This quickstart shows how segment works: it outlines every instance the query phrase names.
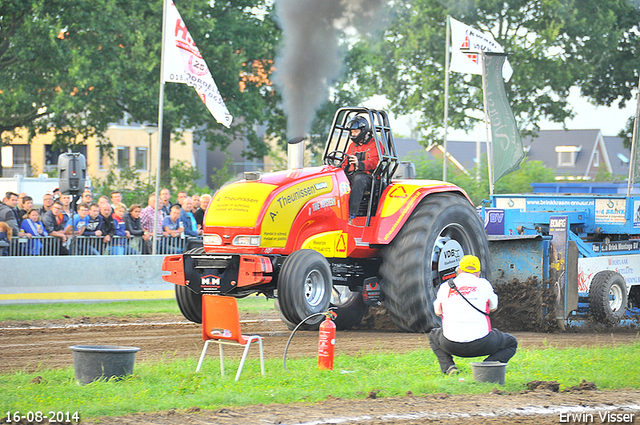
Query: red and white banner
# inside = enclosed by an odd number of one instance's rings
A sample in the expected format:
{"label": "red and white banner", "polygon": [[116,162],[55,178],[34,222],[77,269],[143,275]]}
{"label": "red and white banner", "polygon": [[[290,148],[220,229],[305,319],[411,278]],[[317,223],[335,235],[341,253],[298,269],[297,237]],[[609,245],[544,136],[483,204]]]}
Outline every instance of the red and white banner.
{"label": "red and white banner", "polygon": [[[502,46],[496,42],[494,38],[490,33],[486,33],[465,24],[450,17],[451,31],[451,45],[452,49],[450,67],[450,71],[462,73],[482,75],[482,51],[493,52],[504,52]],[[507,82],[513,74],[513,70],[508,61],[505,61],[502,70],[503,77]]]}
{"label": "red and white banner", "polygon": [[173,1],[170,1],[167,9],[164,42],[165,44],[163,82],[183,83],[193,87],[218,123],[229,127],[233,119],[227,108],[208,68]]}

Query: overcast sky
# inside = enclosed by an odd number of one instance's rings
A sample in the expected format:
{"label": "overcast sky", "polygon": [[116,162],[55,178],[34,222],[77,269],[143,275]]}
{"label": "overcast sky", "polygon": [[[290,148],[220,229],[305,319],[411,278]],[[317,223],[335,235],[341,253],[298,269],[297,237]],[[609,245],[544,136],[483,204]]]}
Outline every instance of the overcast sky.
{"label": "overcast sky", "polygon": [[[572,130],[583,129],[600,129],[604,136],[615,136],[625,126],[627,119],[635,114],[637,101],[635,96],[629,101],[624,109],[619,109],[617,105],[611,107],[595,106],[589,103],[587,99],[579,96],[579,89],[573,89],[569,98],[577,116],[566,124],[568,129]],[[391,117],[391,125],[395,135],[410,136],[412,124],[409,117]],[[485,140],[483,125],[481,129],[467,133],[460,131],[449,131],[448,140],[455,140],[459,141],[470,140],[475,141],[477,137],[477,131],[481,131],[480,139]],[[562,124],[543,122],[539,124],[542,130],[562,129]],[[379,98],[365,104],[370,107],[385,109],[386,105]]]}
{"label": "overcast sky", "polygon": [[[600,129],[604,136],[615,136],[619,131],[625,127],[628,118],[634,115],[636,110],[637,100],[635,96],[627,103],[625,109],[619,109],[617,105],[611,107],[595,106],[589,103],[587,99],[580,97],[578,89],[573,89],[570,96],[570,102],[576,112],[576,117],[571,121],[567,122],[567,129]],[[540,125],[541,129],[561,129],[563,125],[552,123],[545,123]]]}

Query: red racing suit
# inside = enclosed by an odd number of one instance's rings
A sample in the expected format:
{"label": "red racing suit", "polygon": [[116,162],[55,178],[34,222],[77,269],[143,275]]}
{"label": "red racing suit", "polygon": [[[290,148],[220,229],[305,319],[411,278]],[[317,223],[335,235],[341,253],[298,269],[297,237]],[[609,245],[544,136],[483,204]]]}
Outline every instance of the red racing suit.
{"label": "red racing suit", "polygon": [[372,143],[374,139],[370,138],[365,144],[359,145],[352,143],[347,147],[346,155],[355,155],[358,159],[357,167],[354,171],[354,165],[345,165],[345,172],[360,171],[370,174],[375,169],[379,162],[379,158],[378,151],[375,146],[375,143]]}
{"label": "red racing suit", "polygon": [[359,145],[352,143],[347,147],[346,155],[356,155],[358,161],[356,165],[350,164],[346,158],[347,163],[344,168],[351,185],[351,191],[349,201],[349,212],[350,218],[354,218],[358,210],[366,189],[372,186],[372,172],[377,166],[379,162],[379,154],[372,136],[365,144]]}

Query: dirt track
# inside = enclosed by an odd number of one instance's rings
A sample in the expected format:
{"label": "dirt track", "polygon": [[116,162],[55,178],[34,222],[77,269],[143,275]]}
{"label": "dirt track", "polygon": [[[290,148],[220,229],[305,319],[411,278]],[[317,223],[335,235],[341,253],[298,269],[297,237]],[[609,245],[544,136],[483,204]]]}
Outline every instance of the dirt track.
{"label": "dirt track", "polygon": [[[71,345],[128,345],[142,348],[136,357],[136,362],[143,362],[170,353],[182,357],[197,357],[202,350],[201,327],[177,315],[166,315],[137,319],[87,318],[40,322],[5,322],[0,331],[0,349],[2,353],[0,374],[20,370],[32,372],[39,367],[66,367],[72,365]],[[355,330],[338,332],[336,354],[354,354],[362,352],[407,352],[428,347],[427,335],[422,334],[400,333],[395,331],[392,326],[382,323],[377,330]],[[601,333],[553,333],[511,332],[518,338],[520,348],[552,346],[560,347],[601,346],[633,343],[640,340],[638,329],[619,329]],[[265,336],[264,347],[266,357],[282,357],[290,332],[274,312],[257,314],[243,314],[243,333],[250,334],[256,333]],[[317,332],[297,331],[288,351],[287,357],[314,356],[317,348]]]}
{"label": "dirt track", "polygon": [[[414,424],[436,421],[440,423],[485,424],[517,423],[532,424],[560,423],[561,406],[581,406],[585,413],[591,412],[596,423],[603,423],[597,414],[605,410],[584,410],[598,405],[614,413],[635,412],[634,423],[640,423],[640,391],[607,392],[575,390],[569,393],[533,392],[511,395],[497,394],[468,398],[441,394],[423,397],[408,396],[403,398],[351,401],[333,399],[317,405],[283,406],[259,406],[204,412],[168,412],[107,419],[101,423],[118,424],[168,424],[303,423]],[[20,370],[31,372],[41,367],[66,367],[72,365],[71,345],[130,345],[142,348],[135,359],[137,363],[159,358],[167,353],[182,357],[199,355],[202,347],[200,326],[186,321],[180,316],[168,315],[142,319],[75,319],[41,322],[10,322],[0,329],[1,374]],[[336,352],[342,354],[352,354],[364,352],[405,352],[428,347],[426,335],[399,333],[386,326],[376,330],[339,331]],[[548,333],[514,332],[521,348],[583,346],[605,346],[634,343],[640,340],[637,328],[599,333]],[[244,314],[243,332],[265,335],[265,356],[281,358],[290,333],[278,318],[277,313]],[[289,348],[288,357],[316,355],[317,332],[298,332]],[[336,422],[338,417],[344,418],[343,422]]]}

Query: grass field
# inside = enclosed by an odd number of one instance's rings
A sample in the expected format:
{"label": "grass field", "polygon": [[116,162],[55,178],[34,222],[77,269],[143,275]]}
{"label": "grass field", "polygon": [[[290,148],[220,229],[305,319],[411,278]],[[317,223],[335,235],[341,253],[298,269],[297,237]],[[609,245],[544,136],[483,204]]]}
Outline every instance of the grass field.
{"label": "grass field", "polygon": [[[78,411],[82,418],[111,415],[123,415],[136,412],[189,408],[195,406],[205,409],[213,409],[230,406],[324,400],[329,396],[351,399],[365,398],[372,390],[378,392],[378,397],[401,396],[410,391],[416,395],[436,393],[465,394],[487,393],[497,385],[473,381],[469,363],[478,359],[460,359],[456,362],[463,373],[457,377],[450,377],[440,374],[436,359],[431,350],[421,350],[401,355],[362,354],[355,356],[336,356],[334,371],[317,370],[315,358],[289,359],[287,363],[289,371],[284,370],[281,359],[269,359],[266,363],[266,377],[261,377],[258,358],[249,358],[239,382],[234,382],[234,372],[238,362],[230,359],[227,363],[228,373],[224,378],[220,376],[217,358],[209,356],[200,373],[194,373],[197,359],[176,359],[168,357],[136,365],[134,374],[121,381],[97,382],[82,386],[75,382],[73,368],[42,370],[35,373],[18,373],[0,376],[0,386],[3,390],[0,399],[4,411]],[[611,348],[520,350],[508,365],[504,391],[515,392],[525,389],[524,383],[534,380],[558,381],[562,389],[579,384],[583,379],[596,383],[598,389],[640,389],[640,375],[634,372],[640,369],[639,344]]]}
{"label": "grass field", "polygon": [[[156,300],[86,303],[64,303],[42,304],[17,304],[3,305],[0,311],[0,321],[15,320],[52,320],[68,318],[89,317],[142,317],[146,315],[169,314],[180,314],[176,301],[172,300]],[[240,311],[255,312],[274,310],[273,300],[268,300],[264,297],[256,297],[252,296],[238,300],[238,306]]]}
{"label": "grass field", "polygon": [[[351,399],[365,398],[372,390],[380,397],[401,396],[410,391],[416,395],[436,393],[465,394],[488,393],[496,384],[476,383],[472,377],[470,363],[479,359],[456,359],[462,373],[458,378],[440,375],[436,358],[429,349],[404,354],[384,355],[364,351],[357,355],[337,355],[333,371],[318,371],[315,357],[287,359],[288,371],[283,368],[282,359],[266,359],[266,377],[260,375],[259,361],[254,354],[248,359],[239,383],[233,382],[240,351],[230,351],[227,361],[227,376],[221,378],[217,356],[209,355],[200,373],[195,373],[197,358],[177,358],[170,354],[137,364],[133,374],[120,381],[99,381],[81,387],[75,380],[73,368],[39,370],[33,373],[20,372],[0,375],[2,417],[8,411],[76,411],[84,418],[197,407],[208,409],[230,406],[324,400],[329,396]],[[595,383],[599,389],[640,389],[640,355],[640,343],[613,347],[521,349],[507,366],[505,391],[516,392],[525,389],[524,383],[534,380],[558,381],[562,389],[577,385],[584,379]],[[87,316],[115,316],[178,313],[175,301],[137,301],[130,303],[117,303],[83,304],[8,306],[2,308],[2,320],[12,320],[61,318],[61,314]],[[240,309],[271,309],[274,303],[257,298],[240,300]]]}

